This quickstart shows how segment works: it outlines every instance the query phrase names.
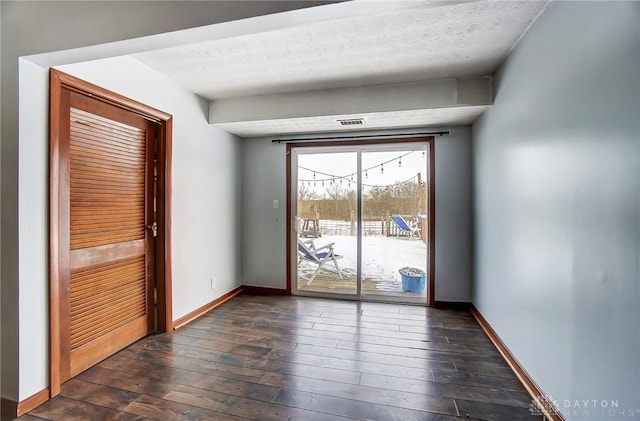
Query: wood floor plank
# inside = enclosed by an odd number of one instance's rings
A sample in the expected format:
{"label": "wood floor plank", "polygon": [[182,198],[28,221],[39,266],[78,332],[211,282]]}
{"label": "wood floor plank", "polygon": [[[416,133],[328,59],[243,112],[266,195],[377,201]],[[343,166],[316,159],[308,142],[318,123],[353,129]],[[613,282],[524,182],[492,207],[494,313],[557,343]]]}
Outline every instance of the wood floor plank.
{"label": "wood floor plank", "polygon": [[420,321],[422,324],[427,316],[426,314],[405,313],[401,313],[397,310],[392,312],[385,312],[370,310],[361,312],[363,316],[368,316],[381,318],[398,320],[398,323],[404,324],[404,320]]}
{"label": "wood floor plank", "polygon": [[309,336],[301,335],[293,335],[271,330],[253,329],[240,327],[228,326],[221,324],[208,323],[198,321],[191,326],[197,329],[202,329],[208,332],[215,333],[224,333],[233,334],[249,338],[276,339],[283,341],[295,343],[301,343],[318,345],[334,347],[338,345],[339,340],[335,339],[330,339],[320,338],[311,334]]}
{"label": "wood floor plank", "polygon": [[476,329],[455,329],[438,326],[432,324],[427,320],[424,325],[400,325],[399,330],[403,332],[420,333],[424,333],[443,336],[454,337],[472,338],[485,340],[486,336],[483,332]]}
{"label": "wood floor plank", "polygon": [[183,384],[194,384],[207,374],[174,367],[165,366],[161,364],[151,363],[143,360],[126,358],[120,354],[116,354],[98,364],[98,366],[114,370],[122,371],[144,377],[148,377],[158,380]]}
{"label": "wood floor plank", "polygon": [[502,377],[470,373],[443,371],[435,369],[432,370],[435,381],[441,383],[449,383],[499,389],[506,390],[511,390],[522,391],[522,384],[516,378]]}
{"label": "wood floor plank", "polygon": [[[355,335],[358,331],[355,325],[351,331],[353,332],[343,332],[339,330],[330,328],[322,329],[318,329],[319,325],[323,324],[324,320],[317,317],[299,317],[304,321],[310,323],[309,327],[305,328],[296,327],[296,332],[302,335],[318,337],[319,338],[353,341]],[[250,328],[254,328],[269,330],[269,325],[264,324],[260,325],[250,322],[252,316],[246,316],[241,316],[233,322],[226,320],[222,325]],[[326,327],[341,327],[343,326],[327,324]],[[219,320],[208,322],[216,325]]]}
{"label": "wood floor plank", "polygon": [[145,395],[142,395],[123,410],[129,413],[159,420],[173,421],[192,420],[233,421],[246,420],[246,418],[239,417],[186,404],[180,403],[165,399],[160,399]]}
{"label": "wood floor plank", "polygon": [[405,391],[387,390],[382,391],[378,388],[361,385],[338,383],[324,380],[314,379],[298,376],[286,375],[278,373],[268,373],[261,383],[280,387],[284,389],[313,393],[340,398],[346,398],[359,401],[389,406],[398,406],[419,411],[432,412],[444,414],[457,415],[454,399],[431,395],[418,394]]}
{"label": "wood floor plank", "polygon": [[325,356],[332,356],[338,358],[358,361],[378,363],[393,365],[401,367],[410,367],[418,369],[437,369],[445,371],[457,371],[456,366],[450,361],[425,358],[411,357],[367,352],[354,349],[337,349],[317,346],[305,345],[299,345],[294,352]]}
{"label": "wood floor plank", "polygon": [[542,416],[534,416],[528,409],[522,408],[518,408],[490,403],[473,401],[469,400],[456,399],[456,404],[461,415],[465,417],[490,421],[544,421]]}
{"label": "wood floor plank", "polygon": [[216,393],[222,402],[232,396],[247,398],[255,401],[270,402],[280,388],[267,385],[214,376],[205,376],[200,380],[190,385],[168,382],[152,378],[99,367],[94,367],[78,376],[84,381],[105,385],[116,385],[120,389],[155,397],[162,398],[172,392],[182,392],[198,396],[200,390]]}
{"label": "wood floor plank", "polygon": [[132,346],[129,350],[134,353],[146,351],[160,351],[179,355],[202,359],[206,361],[251,368],[294,374],[304,372],[306,376],[346,382],[357,383],[359,377],[353,373],[344,373],[344,371],[381,374],[414,379],[433,379],[430,368],[453,368],[450,363],[434,360],[422,364],[423,370],[416,370],[412,367],[400,367],[388,364],[388,361],[380,362],[369,362],[326,355],[322,356],[309,354],[280,351],[272,352],[265,357],[255,357],[240,355],[235,355],[231,352],[227,353],[208,352],[196,347],[166,342],[160,342],[156,339]]}
{"label": "wood floor plank", "polygon": [[495,362],[463,361],[453,361],[456,371],[465,374],[473,374],[493,376],[512,378],[514,378],[514,374],[513,372],[506,363]]}
{"label": "wood floor plank", "polygon": [[246,356],[202,351],[196,348],[174,344],[161,344],[167,347],[163,349],[158,347],[159,343],[151,342],[144,342],[129,349],[122,355],[132,358],[140,358],[151,362],[170,365],[193,370],[197,367],[202,371],[239,378],[257,381],[268,371],[274,371],[291,374],[304,373],[304,376],[358,384],[360,376],[360,370],[349,370],[345,367],[333,367],[329,364],[322,365],[314,364],[315,361],[304,362],[294,356],[288,360],[280,358],[276,360],[267,358],[254,358]]}
{"label": "wood floor plank", "polygon": [[456,399],[465,399],[489,403],[494,403],[519,407],[528,407],[531,401],[527,393],[523,391],[512,391],[475,386],[446,383],[436,383],[438,382],[378,375],[374,374],[363,373],[360,384],[372,387],[422,394],[441,396]]}
{"label": "wood floor plank", "polygon": [[449,352],[459,354],[470,354],[475,355],[480,354],[487,355],[500,356],[499,352],[492,346],[474,345],[451,343],[444,341],[419,340],[394,338],[364,334],[357,334],[352,341],[372,344],[396,346],[407,348],[431,350]]}
{"label": "wood floor plank", "polygon": [[192,386],[202,389],[209,390],[229,394],[233,396],[243,397],[258,401],[271,402],[271,401],[280,388],[253,382],[245,382],[241,380],[224,377],[206,376]]}
{"label": "wood floor plank", "polygon": [[61,395],[70,399],[87,402],[96,405],[121,411],[141,395],[137,393],[109,386],[92,383],[76,378],[74,378],[64,384],[61,389]]}
{"label": "wood floor plank", "polygon": [[285,405],[340,416],[344,416],[359,419],[389,421],[396,420],[400,421],[417,420],[443,420],[451,418],[441,414],[424,412],[403,408],[369,403],[361,401],[335,397],[308,392],[304,392],[286,389],[282,389],[275,398],[273,402]]}
{"label": "wood floor plank", "polygon": [[174,335],[191,337],[196,338],[203,338],[209,340],[213,338],[218,341],[222,341],[237,344],[244,344],[252,346],[260,347],[283,350],[287,351],[295,349],[298,344],[297,342],[291,342],[273,338],[252,337],[226,333],[222,332],[218,332],[214,335],[209,331],[191,327],[189,326],[185,326],[174,332]]}
{"label": "wood floor plank", "polygon": [[226,399],[230,399],[232,396],[227,396],[214,392],[202,389],[196,389],[193,391],[173,390],[162,396],[162,399],[195,407],[217,411],[223,406]]}
{"label": "wood floor plank", "polygon": [[[85,402],[67,398],[63,396],[57,396],[56,398],[46,402],[30,412],[29,414],[49,420],[62,421],[76,421],[99,420],[122,421],[130,421],[142,419],[138,416]],[[18,421],[23,420],[20,417]]]}
{"label": "wood floor plank", "polygon": [[500,355],[482,355],[466,353],[463,354],[445,351],[439,351],[428,349],[409,348],[400,346],[382,345],[375,344],[340,341],[336,348],[343,349],[358,350],[389,355],[399,355],[409,357],[458,361],[463,362],[488,362],[498,364],[504,363]]}
{"label": "wood floor plank", "polygon": [[322,322],[324,323],[315,323],[312,329],[315,331],[324,331],[341,332],[353,334],[352,340],[365,341],[362,337],[373,336],[371,337],[388,338],[393,338],[409,340],[438,342],[447,343],[448,341],[446,336],[436,335],[431,335],[420,333],[413,333],[401,332],[400,330],[376,329],[366,328],[358,326],[350,326],[329,324]]}
{"label": "wood floor plank", "polygon": [[[359,326],[376,329],[380,329],[399,330],[401,324],[397,320],[380,317],[364,316],[358,316],[356,321]],[[354,320],[354,316],[349,317],[349,315],[341,314],[333,314],[329,312],[325,312],[321,317],[326,322],[333,321],[334,324],[341,320],[348,320],[351,324]],[[422,326],[425,322],[411,321],[407,320],[405,324]]]}
{"label": "wood floor plank", "polygon": [[442,367],[446,368],[452,366],[449,363],[435,360],[423,360],[422,368],[416,371],[416,367],[405,367],[386,363],[365,361],[354,359],[340,358],[335,356],[325,355],[316,355],[307,353],[295,352],[291,353],[279,352],[274,352],[271,356],[279,360],[290,361],[319,367],[334,368],[356,372],[377,374],[412,379],[428,379],[432,381],[433,377],[430,369],[434,367]]}
{"label": "wood floor plank", "polygon": [[265,328],[271,331],[289,335],[292,330],[303,329],[311,329],[313,326],[313,322],[298,320],[277,316],[273,316],[272,312],[267,314],[264,318],[256,316],[244,315],[225,316],[224,314],[220,317],[216,316],[206,315],[197,320],[200,322],[235,326],[239,326],[251,329],[260,329]]}
{"label": "wood floor plank", "polygon": [[[312,421],[317,420],[319,421],[327,419],[327,414],[281,405],[232,396],[222,400],[216,395],[212,395],[210,391],[201,390],[195,393],[175,392],[171,392],[164,397],[164,399],[202,408],[215,410],[221,412],[231,415],[251,419],[269,421],[275,421],[293,419],[308,420]],[[346,420],[348,418],[337,417],[337,419],[342,419]]]}
{"label": "wood floor plank", "polygon": [[239,295],[200,318],[173,332],[148,336],[63,384],[61,394],[32,411],[25,419],[74,420],[100,419],[127,420],[147,419],[170,420],[335,420],[360,419],[383,420],[536,420],[528,412],[530,400],[519,381],[469,313],[462,310],[444,310],[396,304],[356,302],[298,297]]}
{"label": "wood floor plank", "polygon": [[124,391],[134,392],[139,395],[146,395],[161,398],[171,391],[178,390],[186,386],[181,384],[161,380],[151,377],[109,369],[100,366],[96,366],[80,374],[77,378],[97,385],[114,386]]}
{"label": "wood floor plank", "polygon": [[206,361],[196,358],[187,357],[182,355],[168,353],[156,351],[141,351],[135,352],[126,350],[123,355],[131,359],[136,359],[168,367],[175,367],[189,371],[228,377],[244,380],[258,382],[266,372],[264,369],[244,367],[239,365],[232,365],[221,363],[214,361]]}
{"label": "wood floor plank", "polygon": [[[192,344],[184,344],[174,340],[174,336],[169,338],[165,337],[146,341],[130,346],[129,351],[136,352],[148,352],[152,353],[156,351],[166,354],[168,357],[175,356],[180,356],[193,358],[203,360],[209,362],[224,362],[226,356],[233,355],[237,358],[242,358],[251,361],[263,361],[266,356],[270,354],[271,350],[262,348],[258,351],[259,348],[253,348],[252,352],[245,352],[246,348],[242,348],[237,352],[240,346],[234,345],[230,346],[227,351],[212,350],[201,346],[195,346]],[[242,366],[256,368],[257,362],[252,365],[242,364]]]}

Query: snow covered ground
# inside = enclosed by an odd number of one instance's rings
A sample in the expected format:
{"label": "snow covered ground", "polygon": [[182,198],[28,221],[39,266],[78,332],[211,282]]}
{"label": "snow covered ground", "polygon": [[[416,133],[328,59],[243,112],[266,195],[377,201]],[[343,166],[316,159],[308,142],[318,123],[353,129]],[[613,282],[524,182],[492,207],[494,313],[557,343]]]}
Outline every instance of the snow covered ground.
{"label": "snow covered ground", "polygon": [[[407,266],[421,269],[426,272],[427,254],[427,246],[419,239],[412,239],[381,236],[364,236],[363,241],[363,256],[362,263],[363,279],[369,279],[379,285],[375,289],[401,291],[401,277],[398,270]],[[340,235],[324,235],[314,240],[316,247],[320,247],[328,243],[334,242],[334,250],[336,254],[344,256],[338,262],[344,277],[354,279],[357,272],[357,240],[356,236]],[[316,267],[313,263],[303,262],[299,268],[300,275],[305,278],[311,276]],[[324,268],[328,270],[334,270],[333,263],[325,263]]]}

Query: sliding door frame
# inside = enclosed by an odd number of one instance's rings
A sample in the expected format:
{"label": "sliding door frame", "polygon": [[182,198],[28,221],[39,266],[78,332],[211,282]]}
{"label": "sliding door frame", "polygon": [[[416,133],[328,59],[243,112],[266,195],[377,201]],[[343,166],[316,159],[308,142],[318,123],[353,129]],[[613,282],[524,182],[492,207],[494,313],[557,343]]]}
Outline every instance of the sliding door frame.
{"label": "sliding door frame", "polygon": [[[345,146],[360,147],[374,145],[380,146],[397,144],[422,143],[426,144],[428,159],[428,187],[427,202],[428,216],[427,220],[428,226],[428,236],[427,240],[428,254],[428,278],[427,283],[428,295],[426,305],[435,306],[435,220],[436,216],[435,201],[436,197],[435,186],[435,136],[409,136],[382,138],[377,137],[339,140],[341,141],[303,141],[297,142],[293,141],[286,144],[286,245],[286,261],[287,269],[286,290],[287,294],[291,294],[293,289],[293,282],[295,278],[294,269],[294,263],[296,259],[296,254],[293,247],[293,236],[297,235],[292,215],[292,203],[296,198],[293,193],[292,158],[294,148],[340,147]],[[360,293],[360,288],[358,284],[358,296],[348,295],[344,296],[345,299],[363,299]],[[361,213],[361,205],[359,200],[359,213]]]}

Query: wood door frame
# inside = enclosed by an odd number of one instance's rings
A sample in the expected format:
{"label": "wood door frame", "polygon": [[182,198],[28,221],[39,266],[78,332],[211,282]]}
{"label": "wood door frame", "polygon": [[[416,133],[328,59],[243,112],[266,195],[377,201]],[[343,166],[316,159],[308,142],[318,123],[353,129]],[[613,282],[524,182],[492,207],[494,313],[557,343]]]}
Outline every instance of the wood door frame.
{"label": "wood door frame", "polygon": [[427,198],[428,216],[428,230],[429,234],[427,239],[428,251],[428,300],[427,305],[433,308],[436,304],[435,295],[435,247],[436,209],[435,202],[436,198],[435,181],[435,136],[424,136],[398,135],[397,137],[385,138],[376,137],[357,139],[351,139],[347,138],[343,141],[310,141],[298,142],[294,140],[286,144],[286,228],[287,232],[286,239],[286,245],[287,249],[286,258],[287,269],[286,274],[286,294],[290,296],[292,292],[293,268],[293,261],[295,253],[292,252],[292,233],[293,225],[291,212],[292,208],[292,174],[291,170],[292,148],[309,147],[356,146],[379,145],[405,143],[426,143],[428,154],[428,193]]}
{"label": "wood door frame", "polygon": [[127,111],[135,113],[157,124],[158,130],[158,180],[157,209],[158,231],[154,256],[155,260],[157,295],[157,326],[161,333],[173,330],[172,301],[171,238],[171,199],[172,119],[171,115],[82,80],[52,68],[50,72],[49,149],[49,260],[50,372],[50,398],[60,394],[61,382],[60,364],[61,358],[61,348],[60,325],[65,322],[69,323],[68,316],[61,315],[60,306],[60,284],[63,268],[60,263],[68,260],[69,250],[60,247],[60,240],[69,237],[69,228],[61,226],[61,195],[68,195],[69,186],[68,171],[65,179],[61,162],[68,160],[68,149],[61,147],[61,120],[60,122],[62,90],[70,90],[99,100]]}

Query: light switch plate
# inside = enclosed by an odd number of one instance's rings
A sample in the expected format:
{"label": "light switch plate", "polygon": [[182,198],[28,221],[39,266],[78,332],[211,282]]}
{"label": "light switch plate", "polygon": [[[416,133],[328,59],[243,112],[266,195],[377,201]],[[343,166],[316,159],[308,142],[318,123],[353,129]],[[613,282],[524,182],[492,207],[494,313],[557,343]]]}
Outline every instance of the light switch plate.
{"label": "light switch plate", "polygon": [[273,209],[278,209],[279,207],[279,201],[277,200],[273,200]]}

